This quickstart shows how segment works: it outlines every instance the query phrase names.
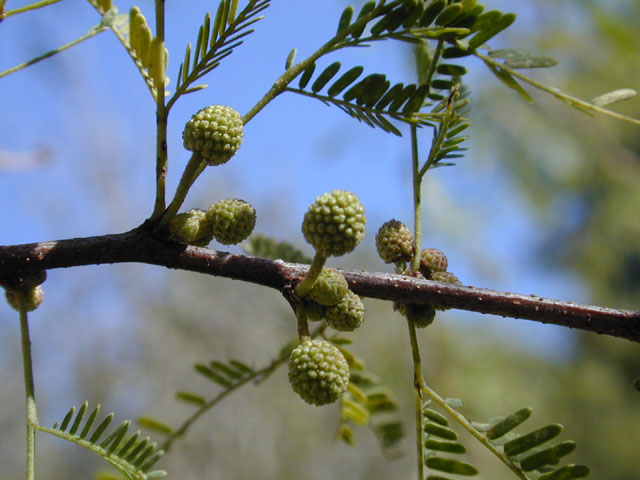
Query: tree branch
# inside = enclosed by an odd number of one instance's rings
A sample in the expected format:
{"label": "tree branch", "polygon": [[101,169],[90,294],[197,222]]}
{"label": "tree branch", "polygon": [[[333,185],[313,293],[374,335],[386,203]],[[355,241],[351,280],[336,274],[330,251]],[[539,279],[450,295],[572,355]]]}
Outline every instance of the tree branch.
{"label": "tree branch", "polygon": [[[151,264],[245,281],[273,288],[282,292],[288,290],[303,278],[309,266],[234,254],[158,240],[151,236],[148,228],[142,226],[126,233],[10,246],[0,246],[0,283],[3,278],[19,276],[25,272],[97,264],[131,262]],[[421,304],[429,303],[437,307],[453,308],[530,320],[605,334],[640,343],[640,312],[614,309],[541,298],[534,295],[524,295],[470,287],[457,286],[396,274],[364,271],[342,270],[352,290],[359,295],[372,298]]]}

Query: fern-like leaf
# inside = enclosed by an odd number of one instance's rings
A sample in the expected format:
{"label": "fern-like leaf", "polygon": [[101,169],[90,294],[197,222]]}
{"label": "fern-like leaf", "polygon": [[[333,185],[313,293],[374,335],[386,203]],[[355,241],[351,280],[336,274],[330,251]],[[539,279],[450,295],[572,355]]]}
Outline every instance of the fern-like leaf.
{"label": "fern-like leaf", "polygon": [[191,86],[195,82],[220,65],[221,61],[232,53],[234,49],[244,42],[243,38],[255,31],[250,27],[264,17],[258,15],[270,5],[270,0],[249,0],[245,8],[236,15],[239,0],[221,0],[215,16],[212,22],[210,13],[207,13],[201,26],[194,46],[187,44],[184,59],[179,68],[177,80],[176,92],[167,104],[167,108],[171,107],[180,96],[206,87],[206,85]]}
{"label": "fern-like leaf", "polygon": [[572,452],[576,446],[573,441],[564,441],[552,446],[543,446],[548,442],[558,436],[564,428],[559,424],[549,424],[525,434],[514,433],[515,429],[529,419],[531,412],[531,408],[523,408],[504,418],[495,418],[484,424],[473,423],[473,427],[480,432],[495,446],[501,448],[507,458],[522,471],[526,478],[534,478],[547,480],[558,479],[570,479],[582,478],[588,475],[590,469],[583,465],[569,465],[558,468],[553,467],[564,457]]}
{"label": "fern-like leaf", "polygon": [[[99,405],[93,409],[85,420],[88,405],[86,401],[78,410],[73,407],[68,411],[62,421],[56,423],[52,428],[37,426],[38,430],[58,437],[86,448],[100,456],[120,472],[125,478],[133,480],[145,480],[151,478],[160,478],[167,474],[161,470],[149,471],[164,452],[156,449],[156,445],[147,437],[139,441],[140,431],[127,436],[130,423],[128,419],[109,431],[108,430],[114,415],[110,414],[94,427],[100,409]],[[84,424],[79,434],[77,433],[84,421]]]}
{"label": "fern-like leaf", "polygon": [[377,377],[365,370],[364,364],[344,347],[349,343],[347,339],[336,337],[330,340],[343,352],[349,364],[351,372],[349,385],[347,391],[340,400],[340,419],[337,436],[347,444],[354,445],[355,441],[352,426],[367,426],[372,429],[379,441],[384,453],[388,457],[398,456],[397,446],[404,436],[403,425],[396,415],[399,409],[398,405],[387,388],[381,385]]}

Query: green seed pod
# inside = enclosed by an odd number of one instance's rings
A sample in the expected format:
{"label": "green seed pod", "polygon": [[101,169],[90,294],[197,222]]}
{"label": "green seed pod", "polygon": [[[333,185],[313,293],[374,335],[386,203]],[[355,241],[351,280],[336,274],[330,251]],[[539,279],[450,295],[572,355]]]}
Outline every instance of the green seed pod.
{"label": "green seed pod", "polygon": [[213,166],[226,163],[236,152],[240,147],[243,136],[243,123],[241,115],[231,107],[218,105],[213,105],[202,109],[192,116],[187,123],[183,132],[183,144],[186,149],[199,154],[209,165]]}
{"label": "green seed pod", "polygon": [[309,206],[303,220],[302,229],[305,238],[316,250],[320,254],[327,256],[339,256],[350,252],[357,246],[364,236],[366,220],[364,208],[356,196],[348,191],[335,190],[330,193],[326,193],[316,198],[315,202]]}
{"label": "green seed pod", "polygon": [[342,273],[334,269],[323,269],[313,285],[312,289],[308,294],[308,298],[324,306],[332,306],[338,304],[343,298],[349,290],[348,284]]}
{"label": "green seed pod", "polygon": [[349,366],[344,356],[336,346],[324,339],[311,339],[307,337],[291,352],[288,364],[289,371],[288,375],[289,381],[294,391],[307,403],[319,406],[335,402],[347,389],[349,381]]}
{"label": "green seed pod", "polygon": [[207,220],[207,216],[204,211],[197,209],[192,209],[187,212],[181,213],[175,216],[170,223],[169,228],[174,238],[181,242],[197,246],[205,246],[209,244],[213,238],[213,225]]}
{"label": "green seed pod", "polygon": [[243,200],[232,198],[220,200],[209,208],[206,214],[208,221],[212,224],[215,237],[218,242],[225,245],[237,244],[247,239],[253,230],[256,222],[256,212],[250,204]]}
{"label": "green seed pod", "polygon": [[432,278],[435,272],[446,272],[448,261],[446,255],[438,249],[434,248],[426,248],[421,251],[420,272],[427,278]]}
{"label": "green seed pod", "polygon": [[379,255],[385,263],[405,262],[411,260],[414,252],[414,243],[411,231],[400,221],[393,219],[386,222],[381,226],[376,235],[376,247]]}
{"label": "green seed pod", "polygon": [[[30,289],[24,289],[20,291],[24,297],[24,305],[26,311],[33,311],[39,307],[43,300],[43,288],[39,285]],[[20,308],[18,298],[19,293],[16,290],[6,289],[6,299],[8,303],[14,310],[19,311]]]}
{"label": "green seed pod", "polygon": [[325,314],[325,319],[328,325],[334,329],[340,331],[352,331],[359,327],[364,319],[364,306],[359,296],[349,290],[346,295],[337,305],[327,308]]}

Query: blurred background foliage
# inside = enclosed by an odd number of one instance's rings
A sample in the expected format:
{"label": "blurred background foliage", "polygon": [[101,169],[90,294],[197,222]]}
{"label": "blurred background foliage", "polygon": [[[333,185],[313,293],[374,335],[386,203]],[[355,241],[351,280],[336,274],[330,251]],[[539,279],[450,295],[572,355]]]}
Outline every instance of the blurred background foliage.
{"label": "blurred background foliage", "polygon": [[[472,77],[472,139],[470,156],[444,175],[434,175],[425,185],[428,246],[444,248],[463,283],[502,289],[531,289],[523,293],[576,297],[564,299],[640,310],[640,145],[637,127],[602,118],[591,118],[539,93],[529,106],[479,68]],[[51,425],[74,403],[102,403],[104,411],[115,411],[117,420],[150,414],[176,427],[192,410],[172,397],[176,390],[193,390],[212,397],[217,388],[192,372],[192,363],[236,358],[258,368],[268,363],[295,332],[293,315],[278,293],[233,281],[136,265],[116,265],[50,272],[45,306],[33,315],[37,391],[43,424]],[[625,341],[544,327],[518,330],[523,323],[448,310],[421,337],[427,383],[444,396],[463,398],[465,416],[480,421],[530,405],[534,411],[529,427],[558,421],[566,426],[562,439],[571,438],[579,444],[569,461],[591,465],[593,478],[633,480],[640,470],[640,392],[633,389],[632,379],[640,374],[638,346]],[[289,389],[284,368],[261,385],[243,387],[202,419],[158,466],[170,472],[170,478],[353,479],[411,478],[415,477],[410,356],[406,326],[387,303],[366,299],[367,321],[353,337],[353,351],[392,389],[401,406],[407,434],[398,459],[385,460],[371,432],[358,430],[354,449],[334,440],[338,407],[313,408],[302,403]],[[531,74],[575,95],[587,99],[620,87],[640,88],[640,38],[637,33],[640,0],[538,0],[534,2],[485,2],[490,6],[517,11],[520,19],[498,40],[506,46],[523,47],[559,59],[558,67]],[[0,306],[0,426],[0,480],[22,477],[24,424],[18,328],[14,313]],[[125,204],[133,192],[129,170],[108,159],[121,157],[117,145],[97,133],[86,141],[102,160],[74,173],[90,193],[80,198],[100,205],[99,218],[77,218],[84,234],[107,233],[111,225],[134,225],[139,217]],[[38,468],[41,478],[89,478],[104,466],[88,453],[40,435]],[[286,183],[282,189],[256,206],[266,232],[304,248],[298,222],[288,212]],[[54,226],[75,200],[59,196],[60,183],[39,192],[58,212],[36,220],[44,222],[33,241],[60,234]],[[463,435],[483,479],[510,479],[512,473]],[[333,265],[351,268],[384,269],[371,244]],[[250,190],[241,177],[211,179],[205,188],[232,195],[236,188]],[[639,117],[638,99],[615,107],[622,113]],[[369,240],[383,220],[370,208]],[[193,204],[209,201],[203,188],[194,192]],[[126,125],[109,131],[113,137],[123,136]],[[471,187],[486,183],[482,199]],[[410,71],[411,53],[406,51],[406,70]]]}

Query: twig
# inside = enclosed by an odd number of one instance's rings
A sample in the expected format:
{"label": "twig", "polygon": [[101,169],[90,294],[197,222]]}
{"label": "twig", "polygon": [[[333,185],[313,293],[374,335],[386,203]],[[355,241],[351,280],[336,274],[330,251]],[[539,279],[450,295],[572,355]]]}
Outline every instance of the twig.
{"label": "twig", "polygon": [[[273,288],[282,291],[301,280],[308,270],[309,266],[234,254],[157,240],[150,236],[147,228],[140,227],[129,232],[120,234],[9,246],[0,246],[0,277],[10,276],[20,272],[99,264],[131,262],[151,264],[245,281]],[[354,292],[365,297],[459,309],[536,321],[605,334],[640,343],[640,312],[584,305],[532,296],[465,286],[458,286],[389,273],[348,270],[341,270]]]}

